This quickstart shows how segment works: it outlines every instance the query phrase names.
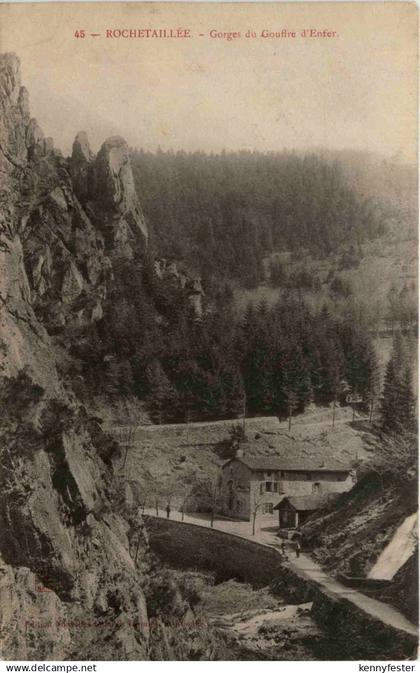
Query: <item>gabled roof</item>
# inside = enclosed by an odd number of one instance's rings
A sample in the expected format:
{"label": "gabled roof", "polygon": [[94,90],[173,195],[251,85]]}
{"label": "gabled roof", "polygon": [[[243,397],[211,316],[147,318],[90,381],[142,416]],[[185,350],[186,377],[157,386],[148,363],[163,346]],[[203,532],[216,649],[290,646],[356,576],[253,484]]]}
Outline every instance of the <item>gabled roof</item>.
{"label": "gabled roof", "polygon": [[346,472],[350,471],[350,467],[330,457],[320,458],[313,456],[305,456],[293,455],[282,457],[277,455],[267,456],[261,456],[256,455],[252,456],[246,456],[234,458],[227,462],[223,467],[225,467],[232,462],[236,460],[241,462],[253,471],[268,471],[272,470],[279,471],[307,471]]}
{"label": "gabled roof", "polygon": [[329,499],[327,495],[309,495],[307,496],[287,496],[283,497],[277,505],[272,509],[278,510],[286,501],[297,511],[315,511],[326,505]]}

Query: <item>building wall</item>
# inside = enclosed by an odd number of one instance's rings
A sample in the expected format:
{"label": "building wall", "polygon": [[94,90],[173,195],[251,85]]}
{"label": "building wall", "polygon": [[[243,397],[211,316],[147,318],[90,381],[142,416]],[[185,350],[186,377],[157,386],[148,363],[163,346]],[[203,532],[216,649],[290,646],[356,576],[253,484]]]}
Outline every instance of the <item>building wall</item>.
{"label": "building wall", "polygon": [[250,516],[250,480],[252,476],[252,471],[242,463],[238,461],[235,461],[222,470],[222,500],[221,509],[222,513],[233,518],[249,520]]}
{"label": "building wall", "polygon": [[353,487],[354,483],[352,476],[349,474],[343,479],[340,474],[331,473],[328,479],[328,475],[324,473],[313,473],[311,480],[299,480],[294,477],[292,479],[289,472],[286,479],[281,480],[280,484],[281,492],[287,495],[310,495],[317,494],[340,493],[348,491]]}
{"label": "building wall", "polygon": [[[264,515],[265,503],[272,502],[274,506],[278,503],[282,495],[298,496],[340,493],[348,491],[353,487],[354,483],[351,475],[343,475],[343,473],[297,473],[287,472],[283,474],[287,477],[277,481],[273,481],[273,477],[264,473],[264,481],[255,480],[256,475],[254,473],[251,483],[251,511],[253,511],[253,503],[259,500],[260,504],[258,512],[258,516]],[[267,482],[271,484],[272,492],[267,492],[265,489]],[[307,480],[307,474],[311,474],[311,479]],[[262,494],[260,489],[264,489]]]}
{"label": "building wall", "polygon": [[[341,472],[306,471],[297,472],[291,471],[277,471],[253,472],[246,466],[238,460],[231,463],[222,471],[222,498],[221,513],[234,518],[249,520],[253,515],[255,510],[258,518],[266,517],[268,521],[277,518],[275,512],[268,511],[279,502],[281,495],[300,496],[318,494],[341,493],[350,490],[354,484],[353,475]],[[272,491],[266,491],[267,481],[271,486]]]}
{"label": "building wall", "polygon": [[282,493],[278,491],[274,491],[268,492],[264,490],[261,493],[261,488],[266,482],[255,480],[256,476],[254,473],[251,485],[251,499],[250,497],[251,505],[251,514],[256,510],[257,518],[266,517],[275,521],[276,519],[276,512],[272,511],[268,513],[266,506],[271,505],[274,507],[279,501]]}

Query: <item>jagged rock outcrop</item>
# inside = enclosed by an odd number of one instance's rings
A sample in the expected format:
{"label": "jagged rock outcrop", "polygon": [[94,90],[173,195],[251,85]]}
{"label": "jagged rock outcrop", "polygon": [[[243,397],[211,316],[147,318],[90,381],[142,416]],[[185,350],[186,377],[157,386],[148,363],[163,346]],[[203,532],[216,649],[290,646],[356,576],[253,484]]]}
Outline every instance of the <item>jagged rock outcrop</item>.
{"label": "jagged rock outcrop", "polygon": [[97,227],[104,235],[107,250],[111,255],[128,258],[132,258],[134,250],[144,251],[147,245],[148,230],[136,192],[130,162],[128,146],[124,139],[118,136],[112,137],[105,141],[96,158],[91,151],[86,133],[82,132],[75,137],[70,164],[70,171],[77,196],[86,205],[93,217]]}
{"label": "jagged rock outcrop", "polygon": [[165,258],[157,258],[154,262],[154,271],[159,280],[163,281],[167,279],[177,283],[183,289],[188,300],[194,311],[197,318],[201,318],[203,313],[203,302],[204,292],[200,277],[184,270],[180,269],[178,264],[174,261],[169,260]]}
{"label": "jagged rock outcrop", "polygon": [[[100,319],[113,276],[111,257],[131,253],[130,245],[144,246],[148,235],[131,179],[127,153],[122,140],[106,142],[99,160],[93,159],[84,136],[78,135],[71,161],[64,159],[30,116],[27,90],[21,87],[19,61],[14,54],[0,56],[0,407],[0,493],[0,591],[1,655],[3,659],[144,659],[148,657],[147,611],[142,586],[149,563],[146,538],[141,522],[127,515],[122,496],[123,489],[112,467],[120,460],[118,446],[94,424],[59,373],[64,357],[53,335],[85,328]],[[92,167],[94,179],[92,185],[86,179]],[[126,226],[126,238],[119,234]]]}
{"label": "jagged rock outcrop", "polygon": [[72,178],[75,194],[82,203],[86,203],[89,197],[89,184],[91,163],[94,157],[90,147],[87,135],[83,130],[77,134],[73,144],[72,153],[70,164],[70,171]]}
{"label": "jagged rock outcrop", "polygon": [[[13,266],[20,268],[17,274],[24,286],[7,301],[19,304],[23,294],[29,299],[21,309],[15,309],[23,315],[33,310],[48,331],[55,332],[66,326],[79,327],[101,319],[109,283],[112,279],[111,257],[132,258],[135,251],[145,252],[148,232],[134,186],[127,145],[121,137],[111,138],[104,143],[96,159],[91,151],[86,134],[82,132],[76,136],[71,159],[67,161],[54,149],[52,139],[45,137],[36,120],[30,118],[28,93],[20,84],[19,62],[15,55],[5,55],[1,60],[0,174],[2,178],[0,229],[2,251],[13,248],[15,255]],[[3,285],[8,275],[3,273]]]}

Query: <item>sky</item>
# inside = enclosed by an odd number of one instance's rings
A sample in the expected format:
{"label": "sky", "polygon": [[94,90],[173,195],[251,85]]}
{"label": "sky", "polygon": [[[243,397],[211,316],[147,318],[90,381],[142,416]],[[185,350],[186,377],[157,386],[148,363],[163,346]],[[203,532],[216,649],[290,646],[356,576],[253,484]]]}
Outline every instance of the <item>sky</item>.
{"label": "sky", "polygon": [[[411,3],[260,3],[256,4],[180,3],[96,3],[0,4],[0,51],[15,51],[22,61],[22,83],[29,89],[31,111],[46,135],[54,137],[55,145],[68,155],[77,131],[87,131],[94,152],[110,135],[122,135],[131,146],[152,150],[157,148],[212,151],[245,149],[266,151],[303,150],[314,148],[368,150],[405,162],[416,162],[417,144],[417,7]],[[190,30],[190,38],[105,38],[106,29],[179,28]],[[296,38],[261,38],[262,30],[279,31],[296,31]],[[319,38],[301,37],[304,29],[336,31],[336,36]],[[242,37],[231,40],[210,37],[210,32],[240,32]],[[86,38],[75,38],[75,31],[86,30]],[[256,32],[257,38],[245,38],[248,29]]]}

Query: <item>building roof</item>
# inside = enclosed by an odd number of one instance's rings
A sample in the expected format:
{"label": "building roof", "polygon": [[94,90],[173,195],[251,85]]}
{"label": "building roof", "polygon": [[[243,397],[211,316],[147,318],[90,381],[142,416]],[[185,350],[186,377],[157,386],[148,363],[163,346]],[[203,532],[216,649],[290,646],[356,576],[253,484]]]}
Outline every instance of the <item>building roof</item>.
{"label": "building roof", "polygon": [[273,509],[278,510],[286,501],[297,511],[315,511],[325,505],[328,501],[328,496],[324,495],[310,495],[306,496],[284,496],[280,501]]}
{"label": "building roof", "polygon": [[314,471],[337,472],[348,472],[351,468],[335,459],[330,457],[303,456],[295,455],[281,457],[277,455],[268,456],[255,455],[251,456],[243,456],[232,459],[225,464],[224,467],[236,459],[241,462],[253,471],[268,471],[272,470],[281,471]]}

